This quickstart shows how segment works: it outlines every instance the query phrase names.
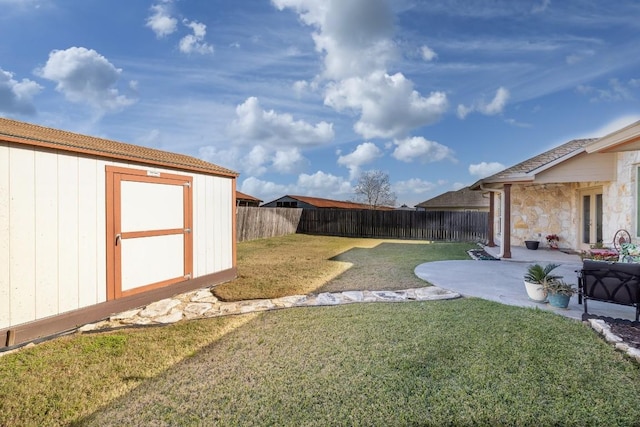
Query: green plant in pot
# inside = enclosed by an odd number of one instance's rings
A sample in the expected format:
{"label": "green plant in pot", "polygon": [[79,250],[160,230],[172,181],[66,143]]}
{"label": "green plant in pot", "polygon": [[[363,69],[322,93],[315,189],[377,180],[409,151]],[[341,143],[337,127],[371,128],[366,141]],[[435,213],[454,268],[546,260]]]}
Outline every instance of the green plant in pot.
{"label": "green plant in pot", "polygon": [[561,308],[567,308],[571,296],[577,292],[577,290],[569,284],[560,279],[556,278],[554,279],[545,279],[542,285],[547,294],[548,301],[551,306]]}
{"label": "green plant in pot", "polygon": [[552,273],[552,271],[559,267],[559,264],[550,263],[545,266],[538,264],[534,264],[529,266],[524,276],[525,289],[530,300],[541,303],[546,302],[547,298],[547,293],[545,290],[543,285],[545,281],[561,279],[563,277]]}

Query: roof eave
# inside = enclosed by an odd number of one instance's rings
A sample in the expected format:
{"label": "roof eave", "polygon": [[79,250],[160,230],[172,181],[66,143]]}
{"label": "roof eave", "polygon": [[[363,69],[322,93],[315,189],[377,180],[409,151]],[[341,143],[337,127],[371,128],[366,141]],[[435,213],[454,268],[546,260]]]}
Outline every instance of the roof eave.
{"label": "roof eave", "polygon": [[608,151],[616,151],[616,147],[632,142],[637,142],[640,138],[640,121],[637,121],[623,128],[602,137],[591,143],[586,146],[586,150],[588,153],[592,153]]}
{"label": "roof eave", "polygon": [[237,178],[240,174],[233,171],[215,171],[211,169],[202,168],[192,165],[187,165],[177,162],[176,163],[159,161],[149,159],[120,153],[114,153],[107,150],[102,150],[72,146],[64,143],[48,141],[4,134],[0,134],[0,140],[12,143],[29,146],[34,146],[69,152],[106,157],[112,159],[132,161],[138,163],[158,167],[164,167],[194,172],[211,175]]}

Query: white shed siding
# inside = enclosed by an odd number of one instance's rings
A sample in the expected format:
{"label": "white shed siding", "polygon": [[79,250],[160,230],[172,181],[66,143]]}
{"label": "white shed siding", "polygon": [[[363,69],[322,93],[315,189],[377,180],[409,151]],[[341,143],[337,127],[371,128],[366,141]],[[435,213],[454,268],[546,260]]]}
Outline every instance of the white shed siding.
{"label": "white shed siding", "polygon": [[9,155],[8,144],[0,142],[0,327],[10,324],[10,306],[11,302],[10,289],[10,243],[8,238],[10,229],[9,216],[10,209],[9,206],[10,175],[9,166]]}
{"label": "white shed siding", "polygon": [[79,254],[82,254],[82,261],[79,265],[78,276],[78,301],[80,308],[106,300],[106,290],[104,284],[105,270],[104,227],[105,204],[104,197],[99,197],[104,191],[104,166],[99,167],[100,162],[85,158],[80,158],[78,170],[79,190],[78,196],[79,204],[78,226],[79,234]]}
{"label": "white shed siding", "polygon": [[233,220],[232,179],[119,162],[65,152],[0,143],[0,329],[85,307],[106,301],[106,268],[105,167],[109,165],[185,175],[194,177],[193,206],[193,244],[194,278],[232,268],[232,232]]}
{"label": "white shed siding", "polygon": [[193,194],[194,246],[193,265],[195,278],[196,277],[232,268],[232,232],[233,223],[232,180],[220,177],[196,175],[193,184],[195,188]]}
{"label": "white shed siding", "polygon": [[[58,166],[57,175],[52,176],[51,180],[57,180],[58,186],[58,234],[57,239],[58,249],[57,253],[59,262],[58,273],[59,294],[58,296],[59,312],[66,312],[80,307],[79,302],[79,281],[78,276],[79,266],[86,261],[87,254],[81,254],[78,249],[79,235],[78,229],[79,225],[79,195],[78,164],[80,160],[77,156],[58,155]],[[95,234],[96,230],[89,230]],[[79,256],[84,257],[79,260]],[[98,196],[94,194],[94,198]]]}
{"label": "white shed siding", "polygon": [[9,197],[9,217],[10,275],[9,279],[11,307],[10,316],[10,323],[20,323],[29,321],[36,317],[35,303],[36,285],[35,264],[35,211],[34,207],[35,189],[35,156],[33,150],[18,150],[10,149],[8,154],[10,160],[9,193],[5,196]]}
{"label": "white shed siding", "polygon": [[58,211],[57,202],[58,194],[57,181],[50,178],[57,175],[57,157],[45,151],[35,151],[35,185],[34,189],[35,199],[35,243],[35,257],[36,291],[35,298],[36,316],[41,317],[50,315],[58,312],[58,249],[57,245],[58,237]]}

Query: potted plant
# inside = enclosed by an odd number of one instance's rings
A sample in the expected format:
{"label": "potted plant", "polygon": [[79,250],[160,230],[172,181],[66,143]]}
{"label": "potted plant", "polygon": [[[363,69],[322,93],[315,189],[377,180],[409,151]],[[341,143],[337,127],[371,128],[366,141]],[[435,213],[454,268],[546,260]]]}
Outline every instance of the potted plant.
{"label": "potted plant", "polygon": [[545,279],[542,285],[544,291],[546,291],[549,304],[554,307],[561,308],[567,308],[571,296],[576,293],[576,289],[562,280],[557,278],[550,279]]}
{"label": "potted plant", "polygon": [[546,236],[546,239],[548,244],[551,249],[558,249],[558,245],[559,237],[557,234],[550,234]]}
{"label": "potted plant", "polygon": [[524,276],[525,289],[530,300],[542,303],[547,300],[547,294],[543,286],[545,280],[552,280],[559,279],[563,276],[552,274],[553,270],[560,266],[558,264],[550,263],[543,267],[541,264],[534,264],[529,266]]}
{"label": "potted plant", "polygon": [[539,245],[539,241],[535,240],[525,240],[525,244],[527,249],[532,250],[537,250]]}

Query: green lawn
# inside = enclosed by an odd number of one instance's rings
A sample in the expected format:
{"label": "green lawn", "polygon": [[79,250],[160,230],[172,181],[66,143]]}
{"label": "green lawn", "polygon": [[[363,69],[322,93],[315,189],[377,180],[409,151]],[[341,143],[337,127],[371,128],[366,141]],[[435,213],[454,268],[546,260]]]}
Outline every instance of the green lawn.
{"label": "green lawn", "polygon": [[627,360],[581,324],[547,312],[509,307],[486,301],[465,299],[453,301],[353,305],[334,307],[283,310],[264,314],[139,387],[85,422],[94,426],[147,425],[308,425],[517,425],[639,425],[640,372],[637,365]]}
{"label": "green lawn", "polygon": [[[185,322],[163,327],[128,329],[113,332],[66,336],[0,358],[0,426],[25,425],[406,425],[640,425],[640,366],[615,350],[583,324],[545,311],[511,307],[476,299],[446,301],[368,304],[290,309],[256,314]],[[426,244],[305,236],[290,236],[238,245],[239,271],[247,276],[226,286],[228,295],[263,295],[266,280],[251,281],[248,277],[264,275],[277,284],[275,295],[299,293],[292,289],[330,290],[366,289],[370,286],[399,289],[414,281],[412,270],[419,262],[443,259],[464,259],[471,244]],[[287,276],[295,267],[309,270]],[[287,258],[283,270],[274,266]],[[379,266],[380,274],[371,274]]]}

